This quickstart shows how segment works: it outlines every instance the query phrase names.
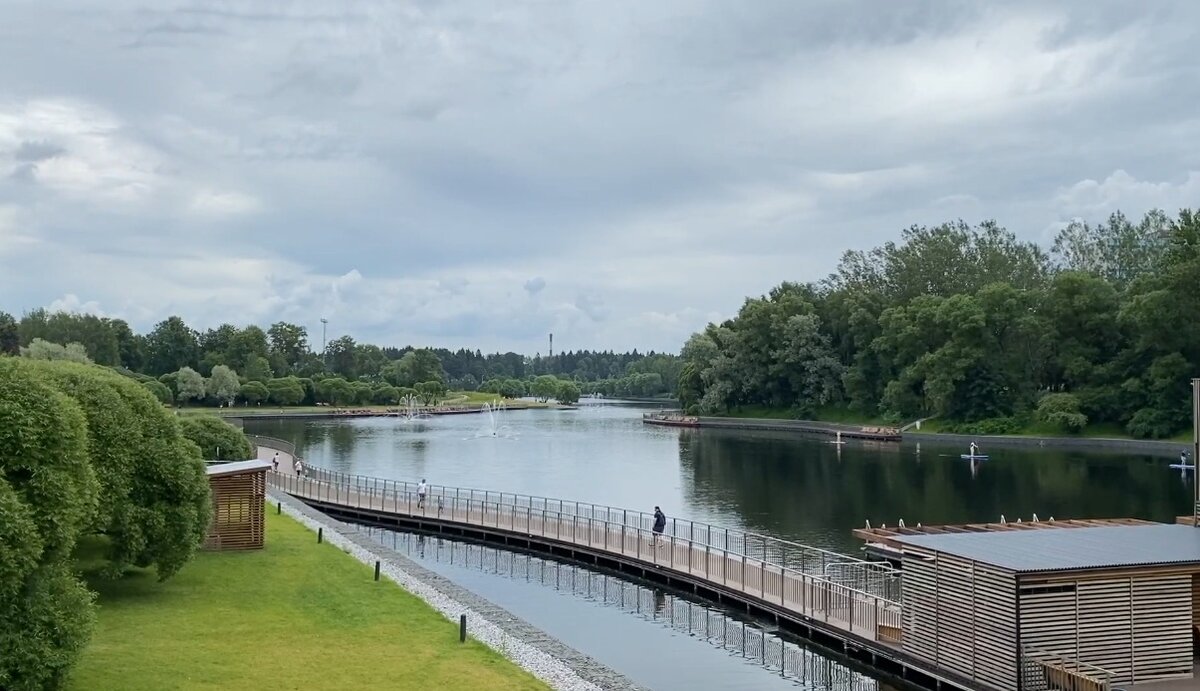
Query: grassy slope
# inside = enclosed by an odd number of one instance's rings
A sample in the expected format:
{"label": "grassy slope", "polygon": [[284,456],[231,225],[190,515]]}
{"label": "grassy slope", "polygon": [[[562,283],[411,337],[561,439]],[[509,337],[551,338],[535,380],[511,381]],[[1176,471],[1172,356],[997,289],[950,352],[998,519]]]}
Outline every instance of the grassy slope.
{"label": "grassy slope", "polygon": [[544,685],[482,644],[457,642],[457,626],[391,582],[374,583],[371,569],[327,544],[317,545],[313,533],[289,518],[268,512],[267,548],[261,551],[237,553],[202,552],[173,579],[158,584],[151,572],[138,570],[115,582],[90,577],[88,563],[80,562],[98,594],[98,626],[68,686],[69,690],[120,689],[129,691],[179,689],[333,689],[376,688],[403,689],[546,689]]}
{"label": "grassy slope", "polygon": [[[886,424],[881,418],[862,415],[842,407],[830,405],[819,408],[811,419],[817,421],[851,424],[878,425]],[[784,408],[774,408],[758,405],[747,405],[730,412],[727,417],[742,418],[793,419],[792,410]]]}

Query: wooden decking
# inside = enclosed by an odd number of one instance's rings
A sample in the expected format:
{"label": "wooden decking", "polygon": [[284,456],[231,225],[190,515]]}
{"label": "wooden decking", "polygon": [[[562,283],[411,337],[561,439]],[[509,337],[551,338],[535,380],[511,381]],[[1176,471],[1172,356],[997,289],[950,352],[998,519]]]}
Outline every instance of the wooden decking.
{"label": "wooden decking", "polygon": [[894,646],[902,623],[899,603],[835,583],[830,580],[692,540],[660,535],[641,527],[501,502],[430,494],[423,504],[413,492],[357,487],[297,475],[281,463],[280,473],[269,473],[269,484],[299,498],[326,505],[350,508],[385,515],[419,518],[426,521],[469,526],[569,546],[661,570],[667,570],[701,581],[719,591],[734,592],[843,632],[848,638]]}
{"label": "wooden decking", "polygon": [[[982,523],[947,525],[913,526],[900,525],[891,527],[884,526],[860,528],[853,531],[854,536],[872,545],[890,550],[899,551],[900,547],[892,538],[903,536],[938,534],[992,532],[1029,530],[1064,529],[1126,525],[1146,525],[1155,523],[1147,520],[1128,518],[1051,520],[1020,520],[990,523]],[[1189,524],[1193,517],[1187,516]]]}

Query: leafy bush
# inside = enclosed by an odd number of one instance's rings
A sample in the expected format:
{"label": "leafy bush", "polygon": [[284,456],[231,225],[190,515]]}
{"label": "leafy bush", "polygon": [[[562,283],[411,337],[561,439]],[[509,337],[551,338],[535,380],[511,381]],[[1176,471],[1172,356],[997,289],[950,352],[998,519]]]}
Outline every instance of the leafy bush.
{"label": "leafy bush", "polygon": [[181,426],[183,435],[199,447],[204,458],[211,460],[246,460],[254,457],[255,453],[243,432],[215,415],[198,415],[181,418]]}
{"label": "leafy bush", "polygon": [[250,381],[245,384],[241,385],[239,392],[240,397],[247,402],[253,404],[259,403],[267,399],[270,393],[265,385],[258,381]]}
{"label": "leafy bush", "polygon": [[950,426],[949,432],[957,434],[976,435],[1009,435],[1019,433],[1024,426],[1021,420],[1016,417],[996,417],[968,423],[961,423]]}
{"label": "leafy bush", "polygon": [[0,623],[0,687],[9,691],[59,688],[90,635],[94,615],[91,595],[73,574],[70,558],[76,539],[94,517],[97,504],[98,483],[87,457],[87,435],[83,413],[75,403],[55,390],[39,373],[10,358],[0,358]]}
{"label": "leafy bush", "polygon": [[1178,423],[1177,416],[1169,412],[1154,408],[1143,408],[1136,411],[1125,427],[1132,436],[1140,438],[1163,438],[1168,437],[1178,431]]}
{"label": "leafy bush", "polygon": [[142,382],[142,386],[161,403],[170,405],[173,401],[173,394],[170,388],[164,384],[156,380],[152,380]]}
{"label": "leafy bush", "polygon": [[569,405],[577,403],[580,397],[580,391],[578,386],[572,381],[563,381],[559,383],[556,393],[556,399],[560,404]]}
{"label": "leafy bush", "polygon": [[1038,420],[1054,426],[1063,431],[1074,433],[1078,433],[1087,425],[1088,417],[1080,411],[1081,405],[1080,399],[1076,396],[1068,393],[1051,393],[1042,397],[1039,401],[1035,415]]}

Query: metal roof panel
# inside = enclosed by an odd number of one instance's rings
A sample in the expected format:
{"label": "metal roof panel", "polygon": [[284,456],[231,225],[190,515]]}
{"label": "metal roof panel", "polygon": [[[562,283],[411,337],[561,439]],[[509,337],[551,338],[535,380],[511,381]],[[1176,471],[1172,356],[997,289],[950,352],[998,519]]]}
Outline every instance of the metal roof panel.
{"label": "metal roof panel", "polygon": [[895,536],[890,539],[903,547],[909,545],[963,558],[1016,572],[1045,572],[1149,565],[1200,564],[1200,529],[1190,526],[1166,524],[1148,524],[1066,529],[1020,530],[992,532]]}

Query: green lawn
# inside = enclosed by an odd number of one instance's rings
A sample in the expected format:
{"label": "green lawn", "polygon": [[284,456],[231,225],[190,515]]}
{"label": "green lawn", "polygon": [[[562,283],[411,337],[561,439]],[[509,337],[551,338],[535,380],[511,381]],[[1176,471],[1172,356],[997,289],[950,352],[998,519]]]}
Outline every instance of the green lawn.
{"label": "green lawn", "polygon": [[295,521],[268,510],[267,548],[259,552],[202,552],[175,577],[159,584],[151,571],[135,570],[119,581],[106,581],[95,575],[85,547],[79,563],[99,596],[97,628],[68,685],[68,689],[144,691],[207,689],[439,689],[545,689],[544,684],[478,642],[458,643],[457,627],[421,601],[388,581],[374,582],[372,569],[327,544],[317,545],[314,534]]}

